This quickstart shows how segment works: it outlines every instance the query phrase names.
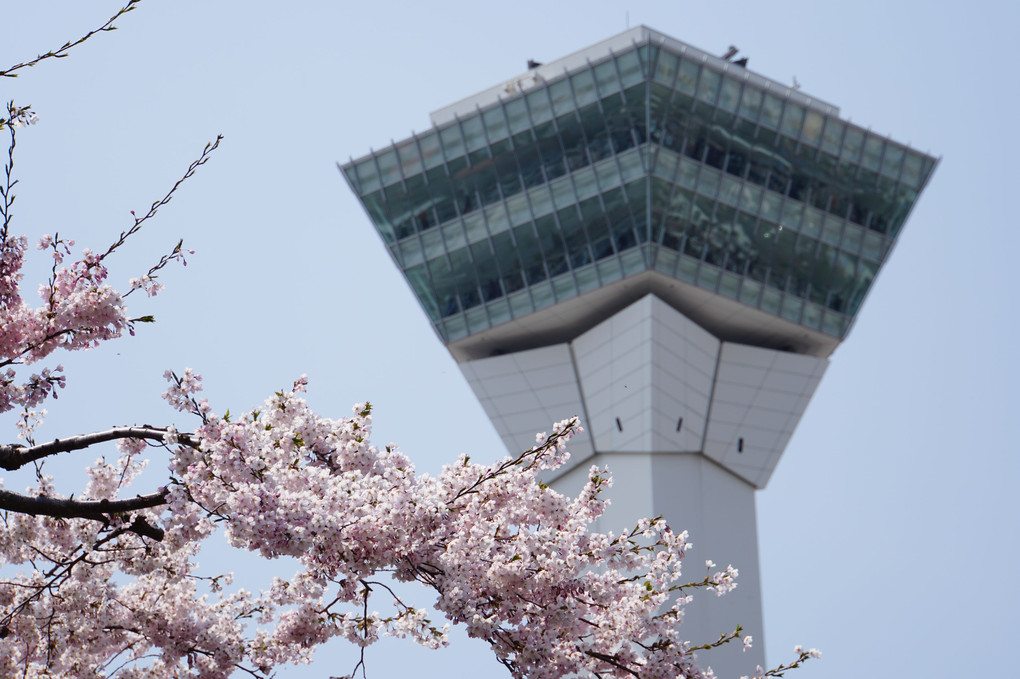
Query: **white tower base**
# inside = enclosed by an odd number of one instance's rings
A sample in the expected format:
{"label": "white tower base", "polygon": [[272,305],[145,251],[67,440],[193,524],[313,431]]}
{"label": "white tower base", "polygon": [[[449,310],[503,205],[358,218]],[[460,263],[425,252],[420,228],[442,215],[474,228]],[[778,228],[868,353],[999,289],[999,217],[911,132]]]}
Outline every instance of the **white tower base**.
{"label": "white tower base", "polygon": [[577,494],[591,465],[608,466],[613,473],[612,506],[595,528],[620,532],[642,517],[664,516],[674,530],[688,530],[695,548],[688,554],[689,581],[705,577],[705,560],[711,559],[722,568],[731,563],[740,570],[737,590],[720,598],[703,591],[687,609],[683,636],[696,644],[710,642],[740,626],[755,639],[754,649],[743,654],[738,643],[699,655],[700,664],[712,666],[719,677],[749,675],[757,664],[765,667],[754,491],[765,486],[828,364],[826,359],[721,341],[655,296],[649,294],[569,342],[461,363],[462,370],[511,453],[532,447],[536,431],[548,430],[552,422],[579,414],[587,431],[570,442],[571,461],[549,481],[562,493]]}

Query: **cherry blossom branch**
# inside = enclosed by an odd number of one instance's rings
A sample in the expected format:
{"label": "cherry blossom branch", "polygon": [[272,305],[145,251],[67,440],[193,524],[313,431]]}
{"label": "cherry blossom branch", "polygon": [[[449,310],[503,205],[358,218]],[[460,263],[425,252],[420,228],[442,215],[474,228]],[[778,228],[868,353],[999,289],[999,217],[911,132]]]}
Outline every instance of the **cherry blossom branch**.
{"label": "cherry blossom branch", "polygon": [[169,437],[176,442],[194,448],[198,448],[198,441],[190,434],[181,434],[168,427],[132,426],[134,427],[116,427],[109,430],[59,439],[32,446],[25,446],[18,444],[0,445],[0,468],[10,471],[14,471],[30,463],[43,458],[65,452],[84,449],[95,445],[120,439],[134,438],[158,442],[158,445],[166,445]]}
{"label": "cherry blossom branch", "polygon": [[83,518],[97,520],[106,520],[111,515],[160,506],[167,503],[167,493],[165,489],[154,493],[118,500],[80,500],[55,498],[42,495],[30,496],[0,489],[0,510],[10,511],[37,516],[49,516],[57,518]]}
{"label": "cherry blossom branch", "polygon": [[[481,486],[511,469],[518,468],[524,471],[530,470],[544,454],[556,449],[561,439],[568,438],[579,428],[580,420],[576,416],[564,422],[564,426],[547,437],[543,436],[544,442],[519,454],[516,458],[506,458],[497,468],[488,470],[468,486],[461,488],[448,503],[451,507],[456,501],[465,496],[477,493]],[[534,457],[529,463],[523,464],[528,457]],[[470,458],[465,458],[465,465]]]}
{"label": "cherry blossom branch", "polygon": [[[721,633],[719,637],[716,641],[697,645],[688,646],[687,650],[691,652],[699,650],[706,650],[724,645],[740,637],[740,633],[744,630],[741,626],[737,625],[734,631],[727,633]],[[749,640],[747,643],[750,644]]]}
{"label": "cherry blossom branch", "polygon": [[99,539],[90,547],[83,544],[74,549],[81,552],[76,557],[54,561],[54,567],[42,575],[46,581],[34,583],[31,587],[32,593],[0,617],[0,639],[4,638],[10,634],[9,626],[15,618],[46,591],[55,592],[70,578],[75,567],[80,564],[87,563],[89,554],[126,533],[135,531],[132,526],[123,526],[116,529]]}
{"label": "cherry blossom branch", "polygon": [[[3,218],[3,222],[0,228],[0,243],[7,240],[10,221],[12,217],[11,210],[15,197],[12,193],[13,188],[17,184],[17,180],[12,179],[14,164],[14,152],[16,144],[15,126],[9,126],[10,141],[8,147],[8,157],[5,166],[4,186],[0,187],[0,214]],[[7,106],[9,116],[13,117],[14,108],[13,101]],[[4,271],[0,275],[6,275]]]}
{"label": "cherry blossom branch", "polygon": [[618,658],[607,654],[591,650],[587,650],[583,652],[588,656],[602,661],[620,670],[629,674],[638,679],[640,679],[640,674],[635,670],[620,662]]}
{"label": "cherry blossom branch", "polygon": [[809,659],[816,659],[821,657],[821,652],[813,648],[805,651],[803,647],[799,645],[795,647],[794,652],[798,654],[798,658],[791,662],[786,664],[782,664],[763,673],[759,672],[755,674],[755,678],[774,677],[783,677],[786,671],[800,667],[803,663]]}
{"label": "cherry blossom branch", "polygon": [[118,29],[113,24],[115,20],[134,9],[141,0],[129,0],[126,5],[119,10],[100,27],[92,30],[76,40],[66,42],[59,48],[39,55],[31,60],[13,65],[5,70],[0,70],[0,77],[18,77],[15,71],[33,66],[49,58],[64,58],[71,49],[83,43],[98,33],[112,31]]}
{"label": "cherry blossom branch", "polygon": [[[8,511],[36,516],[48,516],[56,518],[80,518],[108,523],[113,515],[161,506],[167,504],[167,493],[165,489],[152,494],[119,500],[108,500],[88,501],[56,498],[39,495],[33,497],[0,489],[0,510]],[[131,523],[125,529],[160,542],[164,536],[163,530],[150,524],[142,517],[136,515]]]}

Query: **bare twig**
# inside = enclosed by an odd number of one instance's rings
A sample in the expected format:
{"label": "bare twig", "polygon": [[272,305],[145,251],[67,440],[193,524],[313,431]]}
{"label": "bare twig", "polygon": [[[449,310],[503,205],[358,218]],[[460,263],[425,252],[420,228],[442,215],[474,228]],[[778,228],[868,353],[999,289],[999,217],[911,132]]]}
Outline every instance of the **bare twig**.
{"label": "bare twig", "polygon": [[4,70],[0,70],[0,77],[17,77],[16,71],[24,68],[31,67],[49,58],[62,58],[67,56],[67,52],[86,41],[98,33],[116,30],[116,26],[113,25],[114,21],[134,9],[141,0],[129,0],[126,5],[119,10],[100,27],[92,30],[76,40],[66,42],[60,48],[41,54],[29,61],[16,64]]}
{"label": "bare twig", "polygon": [[125,242],[127,238],[137,232],[145,222],[155,216],[159,208],[169,203],[180,186],[196,172],[198,168],[207,162],[211,153],[218,148],[223,136],[218,134],[214,141],[206,144],[198,159],[192,162],[182,177],[178,179],[164,197],[152,203],[147,213],[141,217],[135,216],[133,225],[127,230],[122,232],[116,241],[99,257],[100,261],[106,258]]}

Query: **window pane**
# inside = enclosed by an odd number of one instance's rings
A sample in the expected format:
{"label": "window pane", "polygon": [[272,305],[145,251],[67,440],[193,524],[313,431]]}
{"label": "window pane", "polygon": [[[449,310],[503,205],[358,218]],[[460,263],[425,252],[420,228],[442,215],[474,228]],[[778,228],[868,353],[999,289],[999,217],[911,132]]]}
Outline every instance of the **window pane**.
{"label": "window pane", "polygon": [[395,151],[391,150],[378,154],[377,160],[383,184],[387,186],[400,181],[400,175],[398,169],[398,161]]}
{"label": "window pane", "polygon": [[901,181],[906,185],[915,189],[919,187],[921,181],[922,159],[918,154],[912,152],[908,152],[905,159]]}
{"label": "window pane", "polygon": [[617,57],[617,62],[624,88],[641,82],[643,78],[641,63],[636,50]]}
{"label": "window pane", "polygon": [[824,119],[822,115],[816,111],[807,109],[804,121],[801,141],[812,146],[818,146],[820,141]]}
{"label": "window pane", "polygon": [[678,91],[690,96],[694,96],[696,89],[699,73],[699,66],[691,61],[683,60],[680,65],[676,87]]}
{"label": "window pane", "polygon": [[465,151],[460,131],[458,125],[454,124],[453,126],[440,130],[440,136],[446,159],[450,160],[464,155]]}
{"label": "window pane", "polygon": [[493,143],[507,137],[508,133],[507,125],[503,113],[502,107],[498,106],[483,113],[483,118],[487,133],[489,142]]}
{"label": "window pane", "polygon": [[858,128],[852,126],[848,126],[840,155],[841,158],[851,161],[856,161],[860,155],[864,137],[863,131]]}
{"label": "window pane", "polygon": [[679,63],[678,57],[664,50],[660,50],[654,76],[657,81],[666,86],[672,87],[676,74]]}
{"label": "window pane", "polygon": [[541,88],[528,94],[526,98],[528,106],[531,112],[532,122],[536,125],[549,120],[553,117],[548,97],[548,94],[545,88]]}
{"label": "window pane", "polygon": [[721,109],[731,112],[736,112],[740,96],[740,83],[734,79],[728,78],[724,78],[722,82],[722,86],[719,94],[718,105]]}
{"label": "window pane", "polygon": [[467,148],[468,151],[473,151],[484,147],[486,143],[482,122],[480,116],[474,116],[461,122]]}
{"label": "window pane", "polygon": [[423,135],[419,140],[419,144],[426,168],[431,169],[441,165],[443,161],[438,135],[433,131]]}
{"label": "window pane", "polygon": [[740,115],[752,121],[757,120],[762,103],[763,92],[749,85],[745,84],[740,106]]}
{"label": "window pane", "polygon": [[600,97],[604,98],[610,94],[619,91],[620,88],[614,65],[612,61],[608,61],[596,65],[594,69]]}
{"label": "window pane", "polygon": [[783,101],[769,94],[765,94],[764,96],[761,120],[761,124],[769,128],[774,129],[778,129],[783,107]]}
{"label": "window pane", "polygon": [[834,118],[830,118],[826,120],[822,143],[822,150],[829,154],[836,155],[839,151],[845,126],[845,124]]}
{"label": "window pane", "polygon": [[401,165],[401,169],[404,177],[407,178],[417,174],[420,174],[423,170],[422,162],[413,138],[410,142],[402,144],[397,150]]}
{"label": "window pane", "polygon": [[869,134],[864,146],[864,153],[862,159],[862,164],[865,168],[874,172],[878,171],[881,160],[884,144],[882,139]]}
{"label": "window pane", "polygon": [[598,99],[595,89],[594,77],[590,71],[586,70],[573,75],[571,81],[574,91],[574,95],[579,106],[584,106],[594,102]]}
{"label": "window pane", "polygon": [[783,134],[795,139],[799,136],[800,129],[804,119],[804,109],[798,105],[791,102],[787,102],[785,108],[784,114],[781,127]]}
{"label": "window pane", "polygon": [[556,116],[560,116],[569,111],[573,110],[572,98],[569,81],[564,79],[553,84],[549,87],[549,91],[552,101],[553,111]]}
{"label": "window pane", "polygon": [[516,134],[522,131],[527,130],[530,126],[527,109],[523,98],[518,98],[506,103],[505,108],[511,134]]}
{"label": "window pane", "polygon": [[359,191],[363,196],[378,190],[381,185],[375,167],[374,159],[370,159],[357,165],[356,170],[357,181],[359,185]]}
{"label": "window pane", "polygon": [[701,80],[698,86],[697,98],[710,104],[714,104],[716,99],[721,80],[721,76],[717,73],[707,68],[703,69]]}
{"label": "window pane", "polygon": [[904,149],[897,145],[891,143],[887,145],[881,168],[881,174],[893,179],[898,178],[904,155]]}

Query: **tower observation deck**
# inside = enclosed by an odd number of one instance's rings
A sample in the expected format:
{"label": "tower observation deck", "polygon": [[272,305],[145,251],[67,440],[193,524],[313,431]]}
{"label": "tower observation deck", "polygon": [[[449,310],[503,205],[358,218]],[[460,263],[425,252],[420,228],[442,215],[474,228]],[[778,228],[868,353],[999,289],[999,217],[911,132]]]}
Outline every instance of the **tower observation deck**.
{"label": "tower observation deck", "polygon": [[618,531],[640,516],[663,516],[692,535],[692,562],[732,563],[741,570],[740,587],[722,599],[692,603],[684,623],[686,637],[702,644],[741,624],[757,641],[753,652],[718,648],[703,658],[720,676],[745,674],[764,663],[754,490],[764,488],[828,363],[827,358],[845,336],[938,160],[839,118],[839,108],[641,25],[432,113],[432,128],[341,166],[344,175],[510,451],[526,450],[552,422],[578,413],[587,431],[571,441],[571,462],[549,481],[565,492],[579,491],[592,464],[608,465],[614,474],[613,504],[599,528]]}

